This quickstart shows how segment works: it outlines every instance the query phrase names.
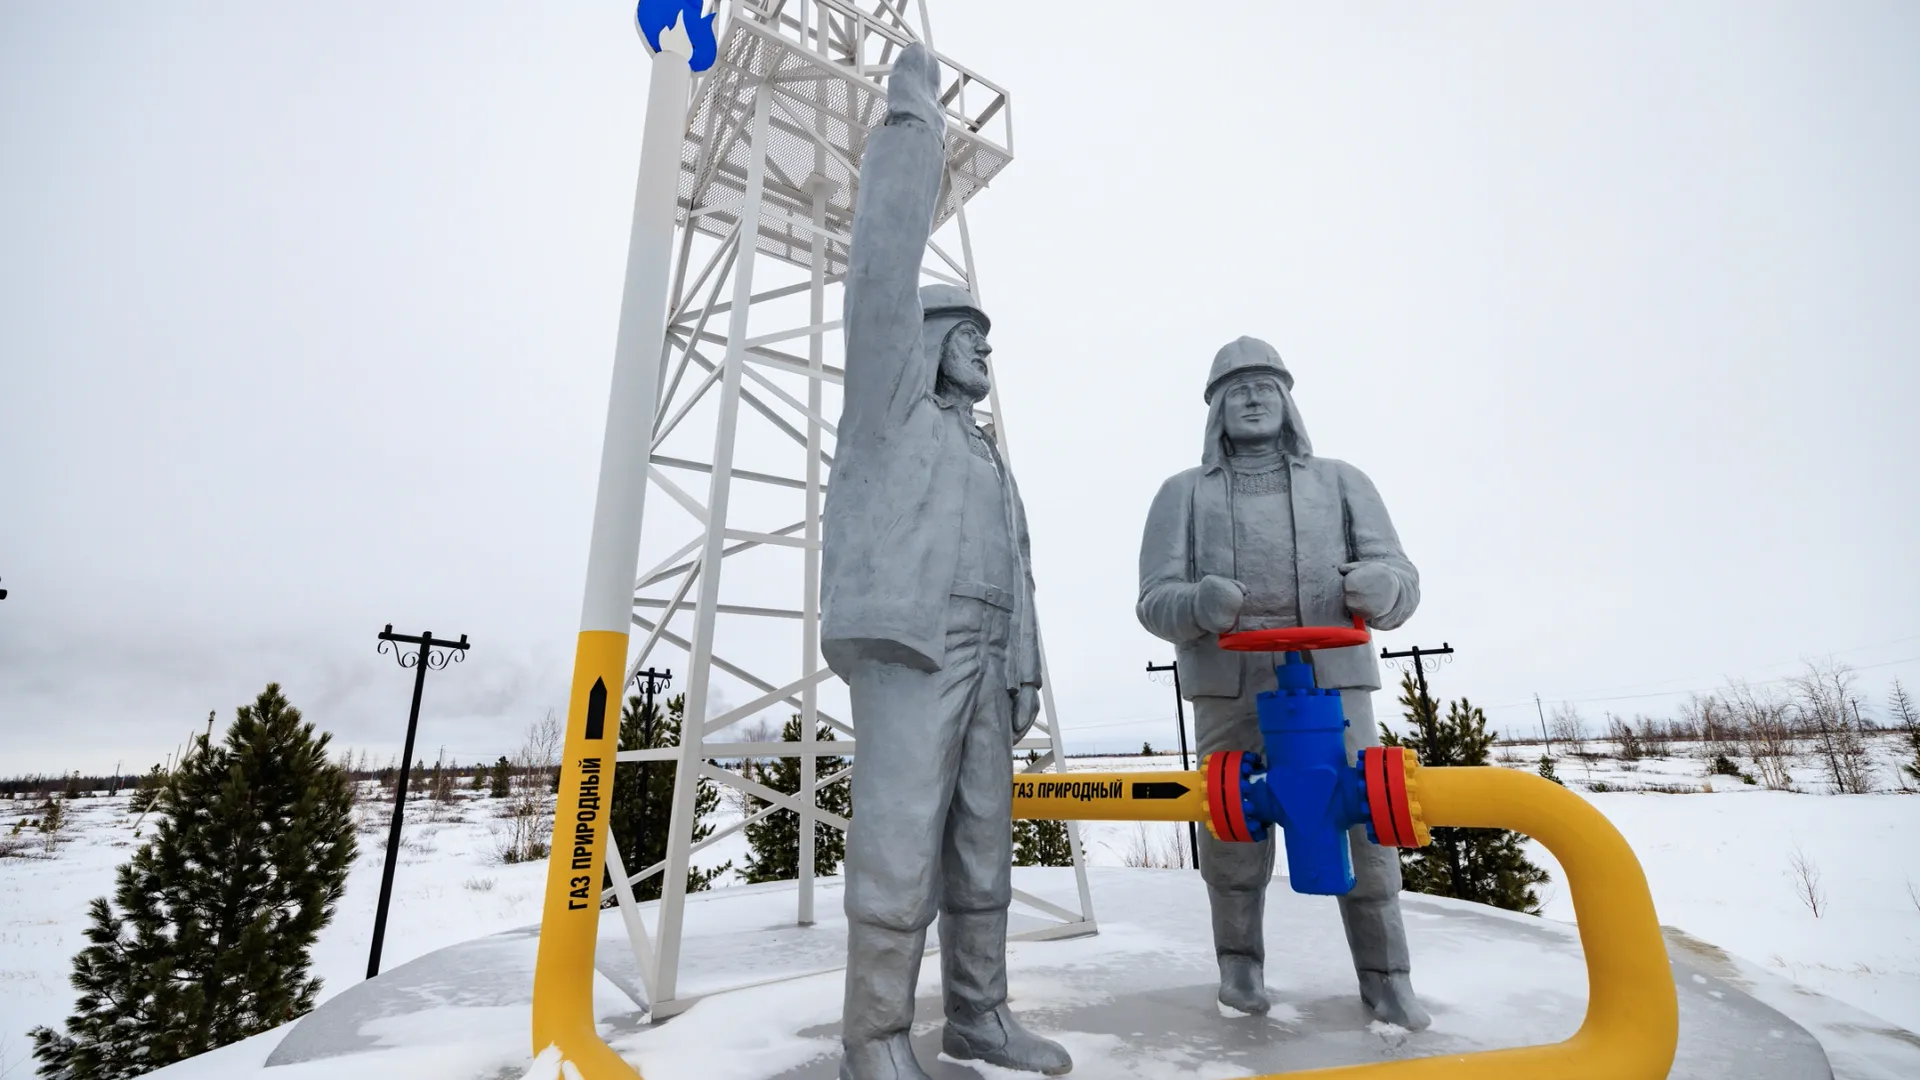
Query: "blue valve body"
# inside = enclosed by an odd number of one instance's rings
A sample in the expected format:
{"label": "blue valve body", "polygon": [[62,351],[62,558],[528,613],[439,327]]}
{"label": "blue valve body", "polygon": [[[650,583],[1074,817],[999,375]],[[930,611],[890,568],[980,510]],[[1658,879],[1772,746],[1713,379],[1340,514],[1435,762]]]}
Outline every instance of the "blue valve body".
{"label": "blue valve body", "polygon": [[1243,759],[1243,811],[1253,840],[1264,840],[1274,824],[1283,830],[1290,882],[1296,893],[1343,896],[1355,886],[1347,830],[1368,820],[1362,775],[1345,752],[1345,720],[1339,690],[1316,688],[1312,668],[1298,652],[1288,652],[1276,670],[1278,689],[1257,695],[1258,719],[1266,752],[1265,770],[1257,756]]}

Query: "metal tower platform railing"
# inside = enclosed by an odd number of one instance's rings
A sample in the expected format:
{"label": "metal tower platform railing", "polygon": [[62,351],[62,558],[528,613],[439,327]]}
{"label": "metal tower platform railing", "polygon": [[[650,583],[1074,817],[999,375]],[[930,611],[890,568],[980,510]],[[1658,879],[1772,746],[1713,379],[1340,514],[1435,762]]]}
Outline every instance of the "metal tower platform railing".
{"label": "metal tower platform railing", "polygon": [[[667,854],[652,866],[629,866],[617,843],[607,845],[612,888],[656,1019],[680,1012],[699,996],[678,989],[688,870],[696,854],[771,813],[786,809],[800,816],[797,922],[813,923],[815,823],[845,830],[848,821],[817,806],[819,790],[848,780],[850,769],[816,776],[817,758],[858,754],[851,716],[822,706],[821,693],[837,691],[819,656],[820,512],[829,470],[841,369],[827,361],[841,338],[827,299],[845,274],[861,156],[869,130],[885,116],[885,80],[895,54],[915,40],[934,44],[923,0],[731,0],[717,63],[694,87],[681,152],[676,245],[647,479],[671,504],[650,500],[641,558],[662,535],[691,536],[669,552],[655,546],[635,587],[633,620],[640,643],[629,659],[628,681],[665,645],[686,653],[685,710],[679,747],[619,752],[618,762],[673,761],[675,781]],[[1008,92],[945,56],[938,56],[948,129],[947,176],[923,275],[980,291],[965,216],[966,203],[1013,159]],[[1096,931],[1078,829],[1069,823],[1079,911],[1018,891],[1015,900],[1044,918],[1020,937],[1066,937]],[[744,820],[696,842],[695,799],[704,779],[766,802]],[[1042,689],[1042,716],[1017,749],[1039,752],[1029,771],[1062,767],[1064,752],[1051,689]],[[800,719],[801,742],[741,741],[722,732],[772,709],[789,710]],[[800,759],[800,791],[788,796],[758,782],[730,763],[780,757]],[[632,887],[662,875],[651,929]],[[989,400],[994,438],[1007,450],[997,384]],[[716,672],[754,696],[734,704],[713,681]],[[848,737],[817,741],[821,723]],[[663,508],[686,519],[663,523]],[[743,404],[750,434],[740,439]]]}

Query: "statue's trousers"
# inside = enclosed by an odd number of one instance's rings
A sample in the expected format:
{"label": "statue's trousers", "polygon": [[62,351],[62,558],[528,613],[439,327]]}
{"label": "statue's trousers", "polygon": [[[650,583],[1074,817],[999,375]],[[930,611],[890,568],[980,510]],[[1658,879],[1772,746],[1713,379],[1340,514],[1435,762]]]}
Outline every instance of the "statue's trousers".
{"label": "statue's trousers", "polygon": [[930,673],[901,665],[861,661],[850,672],[852,710],[861,725],[852,781],[854,810],[847,846],[845,907],[850,925],[844,1037],[849,1044],[908,1030],[913,1019],[914,991],[927,927],[938,912],[949,1019],[964,1019],[991,1011],[1006,1000],[1005,948],[1006,916],[1010,902],[1012,705],[1005,670],[1013,614],[979,600],[951,596],[948,601],[944,668]]}

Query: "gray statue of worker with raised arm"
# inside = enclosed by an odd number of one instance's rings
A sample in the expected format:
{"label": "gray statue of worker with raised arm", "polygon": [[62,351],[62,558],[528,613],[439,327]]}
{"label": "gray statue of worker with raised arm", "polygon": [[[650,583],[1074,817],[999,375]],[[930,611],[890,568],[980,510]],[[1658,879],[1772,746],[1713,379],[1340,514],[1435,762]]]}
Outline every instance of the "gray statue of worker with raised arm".
{"label": "gray statue of worker with raised arm", "polygon": [[[1272,345],[1243,336],[1216,353],[1203,396],[1209,408],[1201,465],[1167,479],[1152,504],[1142,541],[1137,616],[1148,631],[1174,644],[1183,693],[1193,702],[1199,752],[1262,751],[1255,695],[1276,688],[1276,654],[1223,651],[1216,636],[1225,631],[1346,624],[1357,614],[1377,629],[1396,629],[1419,604],[1418,573],[1404,553],[1379,494],[1365,475],[1346,462],[1315,456],[1291,394],[1293,379]],[[1409,957],[1398,899],[1402,879],[1395,851],[1372,844],[1360,826],[1349,833],[1356,888],[1338,901],[1363,1000],[1378,1018],[1413,1030],[1430,1022],[1410,987]],[[1262,1014],[1271,1006],[1264,984],[1263,906],[1274,865],[1274,842],[1226,843],[1207,836],[1201,839],[1201,874],[1208,888],[1223,1005]],[[1308,652],[1318,687],[1340,689],[1350,755],[1379,742],[1370,696],[1381,684],[1371,647],[1364,646]]]}
{"label": "gray statue of worker with raised arm", "polygon": [[852,782],[855,806],[845,865],[848,956],[842,1080],[926,1080],[907,1041],[927,927],[938,912],[946,1024],[941,1045],[949,1056],[1055,1075],[1072,1068],[1065,1049],[1022,1028],[1008,1011],[1005,948],[1010,900],[1012,747],[1036,718],[1040,669],[1025,516],[1012,476],[972,410],[990,389],[988,319],[963,288],[917,284],[944,171],[944,118],[937,102],[937,63],[916,44],[899,55],[889,79],[886,120],[870,133],[862,162],[846,287],[844,407],[824,514],[822,651],[833,671],[848,682],[858,735]]}

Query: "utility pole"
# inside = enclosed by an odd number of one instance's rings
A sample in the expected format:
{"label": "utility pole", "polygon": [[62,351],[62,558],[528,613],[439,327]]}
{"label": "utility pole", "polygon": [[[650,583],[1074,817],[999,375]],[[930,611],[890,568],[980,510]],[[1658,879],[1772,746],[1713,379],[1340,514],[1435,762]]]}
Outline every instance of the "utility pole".
{"label": "utility pole", "polygon": [[1538,693],[1533,694],[1536,704],[1536,711],[1539,716],[1545,745],[1545,754],[1551,758],[1551,740],[1544,717],[1544,713]]}
{"label": "utility pole", "polygon": [[[402,761],[396,779],[396,794],[388,841],[367,973],[369,980],[378,974],[393,880],[401,838],[405,800],[426,671],[445,669],[449,662],[462,661],[469,646],[465,633],[457,642],[432,637],[430,630],[418,636],[394,634],[392,624],[387,624],[379,636],[378,652],[386,654],[390,642],[394,645],[393,654],[402,669],[414,668],[416,675]],[[418,651],[402,651],[398,646],[402,644],[418,644]]]}
{"label": "utility pole", "polygon": [[[1181,688],[1177,664],[1154,665],[1150,662],[1145,669],[1151,675],[1161,672],[1172,672],[1176,704],[1176,724],[1183,771],[1191,771],[1184,713],[1184,700]],[[1190,821],[1188,825],[1191,857],[1195,868],[1200,867],[1197,844],[1197,824]]]}

